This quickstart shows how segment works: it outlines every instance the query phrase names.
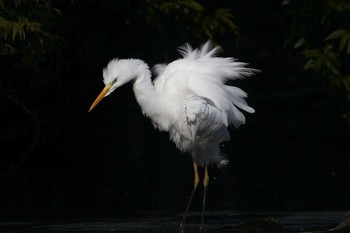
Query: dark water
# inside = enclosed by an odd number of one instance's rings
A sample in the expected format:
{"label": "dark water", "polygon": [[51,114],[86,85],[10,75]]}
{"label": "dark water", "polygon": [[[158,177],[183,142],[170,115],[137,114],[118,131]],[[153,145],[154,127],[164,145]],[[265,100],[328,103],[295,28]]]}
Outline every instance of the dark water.
{"label": "dark water", "polygon": [[[159,212],[146,212],[132,218],[79,219],[40,221],[33,220],[27,221],[0,221],[0,232],[21,232],[25,233],[44,232],[96,232],[100,233],[107,232],[177,232],[181,216],[173,213]],[[341,222],[347,214],[347,211],[319,212],[287,212],[265,213],[250,213],[244,214],[231,211],[223,211],[219,212],[208,212],[206,216],[206,225],[208,230],[220,227],[224,225],[245,223],[254,221],[268,217],[272,217],[276,218],[287,232],[292,232],[318,230],[324,230],[335,226]],[[192,213],[189,217],[187,227],[188,232],[197,231],[200,220],[200,213]]]}

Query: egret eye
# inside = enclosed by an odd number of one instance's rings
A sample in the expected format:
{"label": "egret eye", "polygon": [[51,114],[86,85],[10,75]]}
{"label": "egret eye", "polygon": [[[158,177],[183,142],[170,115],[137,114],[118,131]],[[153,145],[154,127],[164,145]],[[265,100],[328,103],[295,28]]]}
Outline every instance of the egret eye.
{"label": "egret eye", "polygon": [[118,78],[115,78],[111,83],[112,86],[117,82]]}

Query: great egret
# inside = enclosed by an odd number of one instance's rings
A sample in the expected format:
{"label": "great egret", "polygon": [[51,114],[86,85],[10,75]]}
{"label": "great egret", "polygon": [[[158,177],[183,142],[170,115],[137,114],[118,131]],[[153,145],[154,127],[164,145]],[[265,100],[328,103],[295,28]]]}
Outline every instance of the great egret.
{"label": "great egret", "polygon": [[155,127],[162,131],[168,131],[171,139],[182,152],[188,152],[192,155],[194,172],[194,185],[187,204],[180,226],[180,232],[184,231],[184,225],[194,194],[199,182],[198,166],[204,166],[202,215],[200,228],[204,231],[204,215],[207,189],[209,180],[208,165],[213,164],[224,167],[228,162],[227,158],[220,153],[220,143],[229,140],[230,136],[227,128],[230,123],[237,127],[245,123],[245,117],[238,108],[249,113],[254,113],[254,109],[248,106],[245,100],[247,94],[239,88],[232,86],[225,85],[226,81],[238,79],[253,75],[256,70],[246,67],[246,63],[238,62],[234,59],[215,56],[219,48],[214,47],[209,40],[199,49],[193,49],[188,43],[178,49],[183,58],[174,61],[168,65],[162,64],[154,66],[154,71],[158,76],[152,83],[150,67],[143,61],[138,59],[112,59],[103,71],[103,80],[105,87],[90,107],[89,112],[105,97],[127,82],[133,81],[133,88],[136,99],[140,106],[144,115],[148,116],[152,121]]}

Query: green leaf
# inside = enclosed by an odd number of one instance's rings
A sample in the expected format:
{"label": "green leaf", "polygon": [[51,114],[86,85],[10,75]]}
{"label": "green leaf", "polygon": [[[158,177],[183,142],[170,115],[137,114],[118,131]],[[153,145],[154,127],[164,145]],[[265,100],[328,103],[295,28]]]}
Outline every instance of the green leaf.
{"label": "green leaf", "polygon": [[10,54],[14,54],[16,52],[15,48],[14,48],[9,44],[1,42],[0,43],[0,54],[3,55]]}
{"label": "green leaf", "polygon": [[343,84],[346,91],[350,93],[350,83],[349,76],[346,77],[346,75],[343,80]]}
{"label": "green leaf", "polygon": [[22,24],[18,22],[11,22],[12,32],[12,40],[14,41],[16,38],[17,36],[20,40],[24,40],[25,38],[25,34],[24,29]]}
{"label": "green leaf", "polygon": [[339,46],[339,50],[340,52],[344,49],[347,44],[348,40],[350,44],[349,38],[350,39],[348,36],[343,36],[340,41]]}
{"label": "green leaf", "polygon": [[303,38],[301,38],[295,43],[294,48],[296,48],[300,47],[305,44],[306,41],[305,38],[301,37]]}
{"label": "green leaf", "polygon": [[204,10],[203,6],[197,2],[193,1],[183,1],[183,4],[189,8],[199,12]]}
{"label": "green leaf", "polygon": [[236,32],[238,29],[237,25],[234,22],[234,17],[230,9],[223,8],[215,11],[215,15],[218,19],[219,20],[229,27],[233,32]]}
{"label": "green leaf", "polygon": [[327,67],[336,75],[339,76],[341,75],[339,68],[339,64],[338,64],[335,62],[330,60],[326,62]]}
{"label": "green leaf", "polygon": [[303,51],[304,56],[307,57],[318,57],[322,55],[322,52],[320,50],[316,49],[307,49]]}
{"label": "green leaf", "polygon": [[304,66],[304,69],[312,69],[316,67],[317,66],[315,62],[315,60],[311,59],[309,59]]}
{"label": "green leaf", "polygon": [[342,37],[347,33],[347,30],[343,29],[338,29],[340,30],[336,30],[331,33],[324,39],[325,41],[332,40]]}

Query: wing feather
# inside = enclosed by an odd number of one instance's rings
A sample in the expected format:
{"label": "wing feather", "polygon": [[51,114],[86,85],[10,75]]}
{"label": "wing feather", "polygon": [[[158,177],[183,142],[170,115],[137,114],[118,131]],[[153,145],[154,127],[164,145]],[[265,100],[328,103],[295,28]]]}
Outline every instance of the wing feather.
{"label": "wing feather", "polygon": [[170,63],[166,68],[162,65],[154,68],[154,70],[158,75],[154,82],[155,88],[161,95],[166,106],[172,106],[166,109],[170,123],[168,129],[170,137],[182,151],[191,152],[194,160],[200,165],[205,165],[209,163],[215,163],[220,166],[227,164],[227,160],[220,152],[220,143],[224,141],[228,141],[230,137],[227,126],[232,123],[236,128],[245,123],[245,117],[241,110],[250,113],[254,113],[254,109],[248,105],[245,100],[247,93],[237,87],[226,85],[228,80],[242,79],[242,78],[253,75],[257,70],[248,68],[246,63],[236,61],[234,58],[225,58],[216,56],[220,47],[213,47],[210,40],[199,49],[193,49],[188,43],[178,49],[183,58]]}
{"label": "wing feather", "polygon": [[186,122],[190,129],[192,138],[192,155],[197,164],[203,165],[207,164],[214,163],[220,166],[225,166],[229,161],[221,154],[219,144],[224,141],[229,141],[230,137],[227,127],[221,120],[224,113],[216,107],[213,101],[207,98],[199,96],[188,97],[185,107]]}
{"label": "wing feather", "polygon": [[248,63],[238,62],[233,58],[214,57],[219,49],[217,46],[213,48],[210,41],[202,46],[201,50],[195,49],[194,51],[189,45],[181,48],[181,53],[184,58],[182,61],[187,62],[191,61],[194,63],[187,69],[196,69],[197,72],[189,77],[189,88],[197,95],[205,97],[210,99],[214,102],[216,106],[224,111],[225,115],[223,119],[226,125],[233,124],[236,128],[245,123],[245,118],[243,114],[239,109],[243,110],[249,113],[253,113],[254,109],[250,107],[244,99],[248,96],[244,91],[237,87],[226,85],[227,80],[241,79],[245,77],[253,75],[257,70],[246,67]]}

